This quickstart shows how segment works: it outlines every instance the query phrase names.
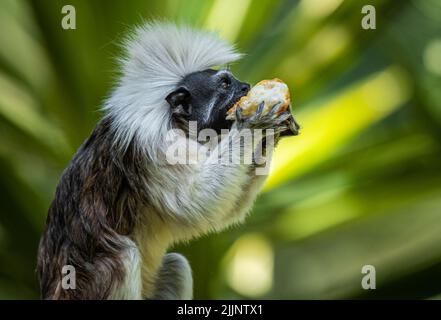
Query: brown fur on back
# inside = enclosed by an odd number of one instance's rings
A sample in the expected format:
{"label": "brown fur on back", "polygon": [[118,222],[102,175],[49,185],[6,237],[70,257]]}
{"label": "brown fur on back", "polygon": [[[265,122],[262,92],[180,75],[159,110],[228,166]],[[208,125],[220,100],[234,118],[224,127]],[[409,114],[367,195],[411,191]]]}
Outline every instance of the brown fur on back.
{"label": "brown fur on back", "polygon": [[[45,299],[106,299],[123,280],[124,270],[120,257],[127,244],[122,236],[131,236],[140,205],[143,201],[141,197],[138,167],[141,157],[138,157],[132,143],[122,156],[112,146],[113,136],[110,127],[110,119],[104,119],[98,125],[90,137],[81,147],[64,173],[56,191],[55,197],[49,209],[46,226],[39,249],[37,270],[41,286],[41,296]],[[76,290],[61,289],[62,269],[64,265],[72,265],[76,272]]]}

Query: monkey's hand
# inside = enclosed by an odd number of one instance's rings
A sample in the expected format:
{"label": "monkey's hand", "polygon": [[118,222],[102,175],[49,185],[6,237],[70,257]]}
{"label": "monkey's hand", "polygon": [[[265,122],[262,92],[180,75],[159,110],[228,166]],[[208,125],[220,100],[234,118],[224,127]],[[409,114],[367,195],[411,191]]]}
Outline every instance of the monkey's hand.
{"label": "monkey's hand", "polygon": [[283,102],[279,102],[272,106],[270,111],[265,114],[264,111],[265,103],[261,102],[258,107],[256,113],[248,117],[243,117],[242,110],[239,106],[235,111],[236,115],[236,121],[238,129],[240,130],[245,128],[250,129],[273,129],[276,134],[280,133],[288,129],[287,121],[291,115],[290,110],[280,113],[280,110],[285,107]]}

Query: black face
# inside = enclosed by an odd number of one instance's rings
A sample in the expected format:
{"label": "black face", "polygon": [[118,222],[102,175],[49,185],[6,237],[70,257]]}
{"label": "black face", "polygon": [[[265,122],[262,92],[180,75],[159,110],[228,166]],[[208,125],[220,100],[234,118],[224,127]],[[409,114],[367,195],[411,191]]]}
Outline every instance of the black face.
{"label": "black face", "polygon": [[179,85],[178,89],[168,95],[166,99],[170,105],[175,116],[188,121],[197,121],[198,130],[210,128],[220,132],[220,129],[227,129],[231,127],[232,122],[225,119],[227,110],[243,96],[247,94],[250,88],[249,84],[237,80],[229,71],[225,70],[216,71],[208,68],[208,70],[193,73],[186,76]]}

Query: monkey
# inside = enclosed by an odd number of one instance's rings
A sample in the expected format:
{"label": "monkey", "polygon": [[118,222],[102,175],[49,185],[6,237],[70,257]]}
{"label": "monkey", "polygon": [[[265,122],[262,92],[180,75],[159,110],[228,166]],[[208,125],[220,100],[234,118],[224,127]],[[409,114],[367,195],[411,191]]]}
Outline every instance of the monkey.
{"label": "monkey", "polygon": [[[273,129],[280,133],[280,125],[289,115],[263,115],[258,112],[253,117],[243,118],[238,110],[236,121],[225,120],[226,111],[250,90],[250,85],[237,79],[228,68],[215,68],[235,62],[242,56],[234,46],[223,40],[215,33],[166,22],[149,22],[137,28],[123,43],[126,52],[121,62],[121,76],[103,106],[104,115],[91,134],[80,147],[63,173],[48,211],[46,225],[38,248],[37,271],[42,299],[193,299],[192,271],[187,258],[177,253],[167,253],[168,248],[175,243],[186,241],[207,233],[222,230],[243,220],[267,177],[255,174],[256,161],[246,164],[217,160],[255,152],[255,146],[241,144],[241,134],[248,129]],[[188,126],[191,121],[198,123],[198,130],[211,129],[217,132],[227,129],[228,133],[216,145],[216,152],[209,153],[207,157],[192,164],[168,164],[165,157],[171,138],[186,144],[191,138]],[[67,265],[73,266],[75,271],[75,289],[63,289],[62,268]]]}

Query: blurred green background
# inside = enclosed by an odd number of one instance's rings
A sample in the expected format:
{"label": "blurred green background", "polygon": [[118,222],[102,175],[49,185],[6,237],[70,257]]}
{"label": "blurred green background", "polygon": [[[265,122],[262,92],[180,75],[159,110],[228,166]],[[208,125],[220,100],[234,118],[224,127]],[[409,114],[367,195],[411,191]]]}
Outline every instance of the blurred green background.
{"label": "blurred green background", "polygon": [[[99,107],[115,82],[116,58],[121,53],[117,42],[144,19],[161,18],[216,30],[248,55],[232,68],[239,78],[254,83],[262,79],[278,77],[289,83],[294,102],[294,112],[303,128],[301,136],[284,139],[276,151],[269,180],[245,224],[174,249],[186,254],[194,270],[195,298],[345,299],[351,298],[436,298],[441,292],[441,2],[437,0],[396,1],[286,0],[205,0],[67,1],[39,0],[29,1],[1,0],[0,5],[0,298],[38,298],[35,264],[38,241],[58,179],[77,148],[88,135],[101,115]],[[366,3],[376,7],[376,30],[361,29],[362,8]],[[76,30],[63,30],[61,9],[66,3],[76,7]],[[376,266],[376,290],[361,289],[362,265]]]}

